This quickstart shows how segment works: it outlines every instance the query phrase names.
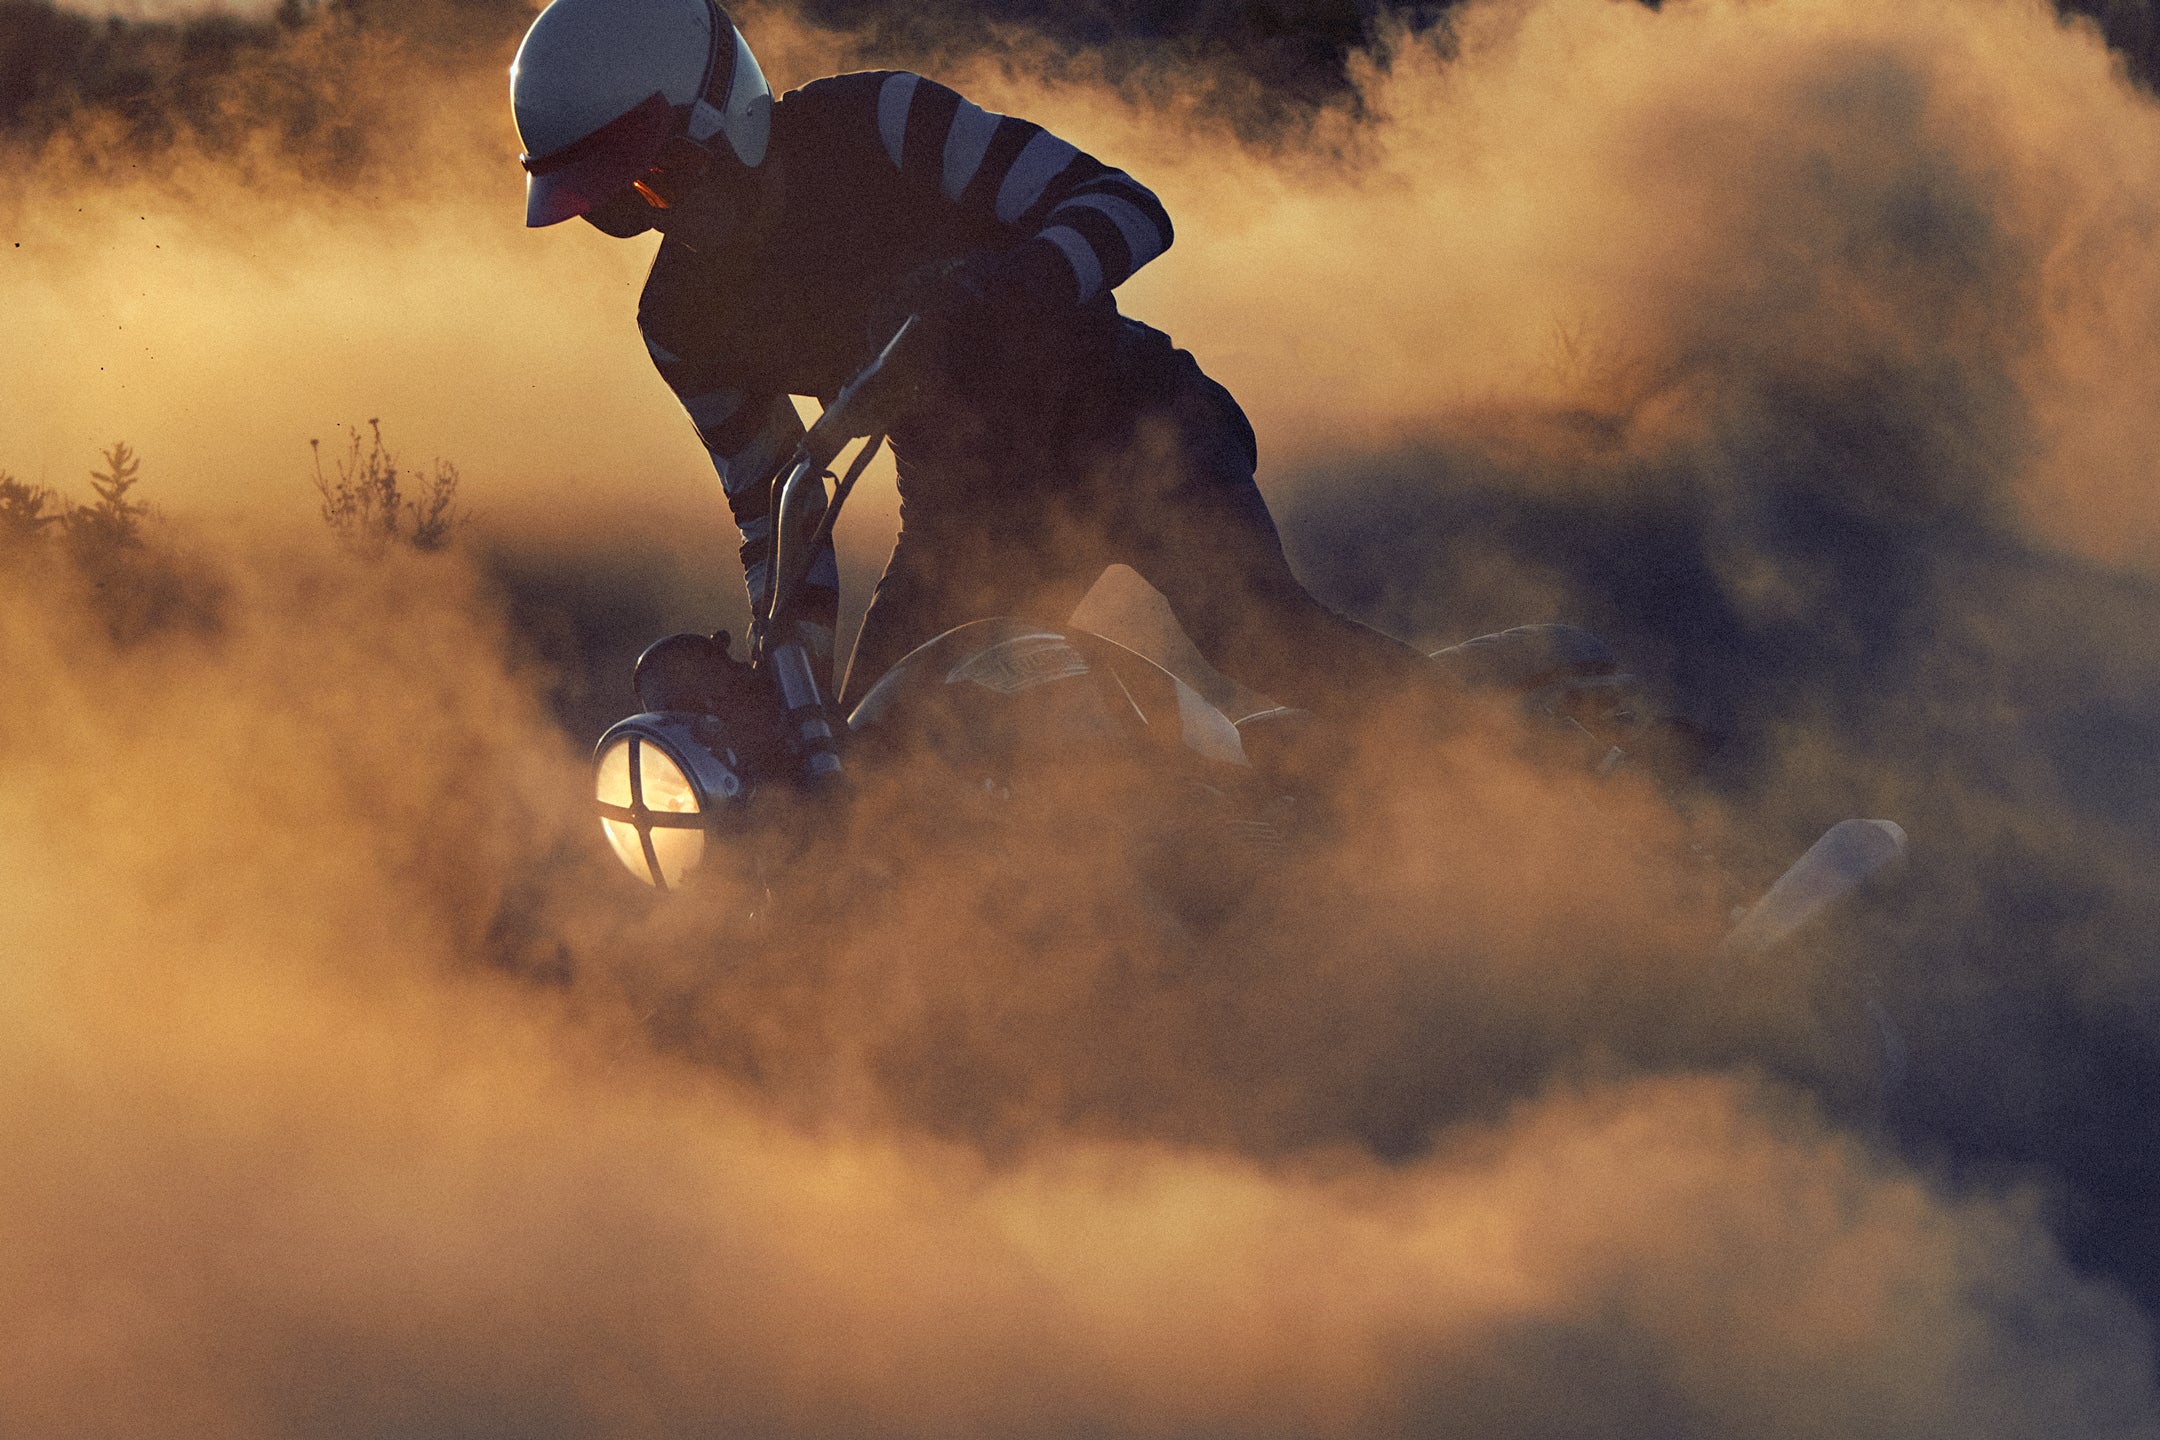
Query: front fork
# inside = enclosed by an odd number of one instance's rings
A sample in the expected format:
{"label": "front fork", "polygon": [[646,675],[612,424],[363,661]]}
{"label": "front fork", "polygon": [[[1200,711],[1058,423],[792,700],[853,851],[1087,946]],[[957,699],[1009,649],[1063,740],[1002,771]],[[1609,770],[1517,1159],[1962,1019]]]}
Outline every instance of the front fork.
{"label": "front fork", "polygon": [[807,649],[801,641],[792,639],[771,648],[766,655],[785,711],[787,731],[799,751],[802,781],[814,789],[835,783],[844,771],[829,713]]}

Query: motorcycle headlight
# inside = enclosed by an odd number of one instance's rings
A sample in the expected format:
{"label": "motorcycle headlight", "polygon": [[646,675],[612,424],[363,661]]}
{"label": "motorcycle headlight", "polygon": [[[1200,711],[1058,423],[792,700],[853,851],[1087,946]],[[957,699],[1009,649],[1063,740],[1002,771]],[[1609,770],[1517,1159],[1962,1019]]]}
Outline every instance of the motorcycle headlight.
{"label": "motorcycle headlight", "polygon": [[618,723],[605,734],[596,749],[596,798],[603,831],[614,853],[635,876],[664,891],[679,884],[702,860],[715,810],[742,797],[743,783],[731,765],[700,742],[689,719],[647,713]]}

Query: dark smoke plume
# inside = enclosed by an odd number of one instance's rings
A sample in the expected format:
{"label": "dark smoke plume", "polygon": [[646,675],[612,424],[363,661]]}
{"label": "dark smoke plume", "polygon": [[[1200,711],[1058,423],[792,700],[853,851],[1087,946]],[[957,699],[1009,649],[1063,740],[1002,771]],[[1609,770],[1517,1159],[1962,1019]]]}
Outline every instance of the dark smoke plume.
{"label": "dark smoke plume", "polygon": [[[371,83],[389,62],[441,71],[500,66],[532,14],[520,0],[460,0],[450,4],[392,0],[289,1],[269,20],[212,14],[157,21],[96,20],[39,0],[0,0],[0,139],[35,148],[101,126],[129,159],[154,156],[180,140],[231,157],[264,140],[319,181],[353,181],[374,160],[382,138],[402,125],[397,98]],[[855,63],[949,65],[1005,55],[1023,69],[1098,83],[1105,80],[1158,103],[1190,105],[1256,139],[1296,131],[1321,110],[1355,104],[1350,74],[1354,59],[1377,52],[1387,35],[1434,33],[1451,1],[1399,4],[1370,0],[1313,0],[1293,5],[1238,3],[1168,7],[1133,3],[885,6],[818,0],[801,6],[749,7],[743,17],[753,25],[766,15],[822,31],[828,38],[819,70],[774,78],[790,85]]]}
{"label": "dark smoke plume", "polygon": [[1098,0],[1070,5],[1047,0],[991,0],[895,7],[868,0],[808,0],[786,8],[803,21],[846,37],[855,54],[913,58],[924,67],[1002,56],[1045,77],[1106,81],[1131,96],[1159,105],[1193,105],[1203,116],[1226,121],[1250,140],[1274,139],[1300,132],[1321,110],[1357,105],[1350,75],[1355,61],[1384,55],[1391,39],[1444,42],[1446,13],[1457,0],[1216,0],[1196,5],[1165,5],[1144,0]]}
{"label": "dark smoke plume", "polygon": [[[164,20],[99,20],[43,0],[0,0],[0,142],[38,149],[62,137],[102,136],[91,154],[103,164],[136,165],[182,141],[235,162],[278,155],[320,184],[370,179],[386,152],[396,164],[407,96],[382,84],[386,65],[446,73],[493,69],[505,59],[532,12],[521,0],[283,0],[270,20],[209,13]],[[1166,5],[1145,0],[945,0],[897,7],[872,0],[781,0],[744,9],[753,25],[764,13],[825,33],[827,44],[809,72],[774,76],[789,85],[854,64],[911,65],[930,70],[996,60],[1036,78],[1110,84],[1132,100],[1222,122],[1247,141],[1274,144],[1308,135],[1323,112],[1365,117],[1355,72],[1407,43],[1448,47],[1454,0],[1216,0],[1200,5]],[[2055,0],[2063,15],[2095,22],[2131,71],[2149,86],[2160,73],[2160,26],[2152,0]]]}

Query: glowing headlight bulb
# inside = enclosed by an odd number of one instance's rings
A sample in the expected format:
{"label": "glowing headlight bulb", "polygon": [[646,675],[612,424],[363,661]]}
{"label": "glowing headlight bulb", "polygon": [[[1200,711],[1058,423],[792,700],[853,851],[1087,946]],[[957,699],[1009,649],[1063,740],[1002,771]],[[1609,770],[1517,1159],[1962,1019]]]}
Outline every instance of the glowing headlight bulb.
{"label": "glowing headlight bulb", "polygon": [[652,735],[636,732],[612,733],[603,739],[597,766],[596,794],[603,830],[615,854],[631,872],[663,891],[677,885],[703,856],[706,840],[700,796],[681,763]]}

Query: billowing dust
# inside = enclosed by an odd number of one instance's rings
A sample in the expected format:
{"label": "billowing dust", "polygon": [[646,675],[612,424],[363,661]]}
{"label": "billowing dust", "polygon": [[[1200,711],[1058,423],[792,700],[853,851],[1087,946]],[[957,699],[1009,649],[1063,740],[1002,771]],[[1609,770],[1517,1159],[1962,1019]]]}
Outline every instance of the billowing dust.
{"label": "billowing dust", "polygon": [[[1165,196],[1180,243],[1127,288],[1128,311],[1167,328],[1248,404],[1294,556],[1325,593],[1430,644],[1519,619],[1588,619],[1631,641],[1652,687],[1734,732],[1714,787],[1681,812],[1640,776],[1603,781],[1478,735],[1406,754],[1390,716],[1342,740],[1359,783],[1295,866],[1197,921],[1148,887],[1091,779],[1048,795],[1049,822],[985,848],[926,834],[906,788],[872,778],[848,853],[880,861],[828,919],[786,914],[742,882],[656,904],[606,856],[587,806],[586,721],[632,699],[549,624],[650,632],[731,619],[723,507],[630,324],[644,251],[577,228],[523,233],[498,63],[365,62],[377,160],[334,184],[286,155],[171,152],[134,174],[95,136],[43,149],[5,181],[5,347],[0,466],[74,492],[97,444],[127,435],[166,514],[141,550],[78,565],[48,536],[0,556],[0,1305],[0,1429],[28,1434],[1998,1436],[2160,1434],[2148,1313],[2153,1243],[2073,1131],[2111,1120],[2131,1152],[2154,1123],[2088,1102],[2115,1079],[2086,1044],[2097,1026],[2133,1055],[2154,1036],[2144,735],[2156,733],[2147,469],[2160,110],[2116,76],[2098,40],[2036,5],[1540,1],[1459,11],[1449,60],[1407,41],[1362,99],[1267,153],[1017,61],[944,75],[1125,165]],[[1791,856],[1823,819],[1860,811],[1906,821],[1926,887],[1867,939],[1764,974],[1717,961],[1726,894],[1705,848]],[[409,456],[455,457],[480,522],[449,555],[354,559],[316,533],[305,443],[375,415]],[[1912,1110],[1887,1120],[1855,993],[1870,986],[1913,1031]],[[777,81],[819,73],[818,32],[745,12]],[[842,534],[858,579],[891,527],[888,491]]]}
{"label": "billowing dust", "polygon": [[[633,971],[647,953],[682,956],[681,920],[628,902],[590,845],[579,766],[474,582],[450,561],[374,565],[304,553],[221,558],[209,623],[114,644],[95,598],[26,564],[7,579],[5,1401],[25,1433],[2141,1434],[2152,1417],[2135,1312],[2059,1260],[2024,1200],[1951,1199],[1742,1074],[1562,1079],[1451,1128],[1416,1159],[1387,1164],[1342,1139],[1329,1088],[1359,1065],[1410,1079],[1451,1026],[1404,1022],[1445,1003],[1537,1028],[1581,981],[1574,955],[1657,933],[1640,908],[1614,907],[1619,876],[1521,866],[1511,889],[1486,868],[1552,831],[1533,786],[1497,770],[1457,777],[1462,809],[1394,824],[1428,831],[1468,893],[1407,900],[1407,858],[1360,877],[1358,899],[1392,902],[1343,945],[1249,937],[1231,954],[1104,953],[1141,933],[1130,920],[1100,917],[1031,954],[981,951],[982,938],[1010,927],[969,914],[992,894],[989,875],[948,877],[948,890],[900,898],[872,956],[833,955],[789,984],[708,931],[703,990],[730,997],[738,967],[772,992],[730,1020],[742,1041],[816,1011],[824,1056],[753,1070],[655,1050],[648,1019],[605,972],[554,985],[488,964],[492,929],[534,874],[550,875],[559,933]],[[913,1058],[963,1069],[995,1043],[978,1024],[1032,1046],[1021,1079],[1065,1087],[1071,1109],[1009,1133],[968,1102],[1026,1097],[986,1073],[956,1096],[889,1066]],[[1346,966],[1439,919],[1545,973]],[[858,1050],[941,1036],[950,1053],[859,1063]],[[1606,902],[1598,917],[1549,903],[1577,888]],[[1303,1124],[1298,1144],[1254,1134],[1263,1122]]]}

